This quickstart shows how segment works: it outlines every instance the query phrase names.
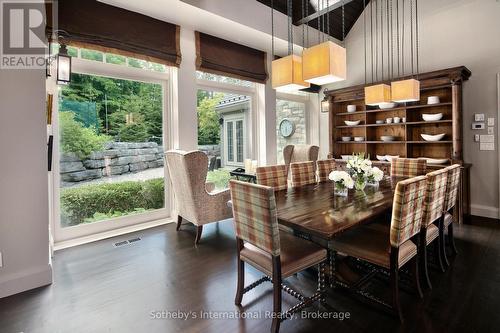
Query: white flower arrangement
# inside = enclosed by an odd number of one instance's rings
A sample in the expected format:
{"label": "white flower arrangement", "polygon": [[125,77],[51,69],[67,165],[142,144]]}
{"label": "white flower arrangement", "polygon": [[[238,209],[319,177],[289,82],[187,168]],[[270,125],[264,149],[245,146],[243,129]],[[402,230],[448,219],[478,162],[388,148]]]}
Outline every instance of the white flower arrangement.
{"label": "white flower arrangement", "polygon": [[350,175],[347,172],[343,171],[332,171],[329,175],[329,179],[333,181],[337,185],[340,187],[345,187],[351,190],[354,186],[354,181]]}
{"label": "white flower arrangement", "polygon": [[377,167],[374,167],[370,168],[366,173],[367,177],[369,182],[380,182],[383,178],[384,174],[382,170],[381,170]]}
{"label": "white flower arrangement", "polygon": [[369,158],[365,158],[365,154],[363,153],[359,153],[361,154],[354,155],[350,158],[349,158],[347,162],[346,167],[352,175],[361,176],[365,175],[370,170],[372,166],[372,162]]}

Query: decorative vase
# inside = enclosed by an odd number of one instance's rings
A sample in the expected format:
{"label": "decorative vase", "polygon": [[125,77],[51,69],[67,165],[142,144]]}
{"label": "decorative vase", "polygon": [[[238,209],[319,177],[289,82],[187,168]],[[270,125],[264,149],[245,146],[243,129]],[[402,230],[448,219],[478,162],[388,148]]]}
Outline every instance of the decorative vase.
{"label": "decorative vase", "polygon": [[369,186],[377,188],[379,187],[379,182],[374,180],[375,179],[369,179],[367,182],[367,186]]}
{"label": "decorative vase", "polygon": [[360,175],[357,175],[356,177],[354,186],[356,190],[363,191],[365,188],[367,184],[367,181],[365,177]]}
{"label": "decorative vase", "polygon": [[348,195],[348,189],[346,186],[339,182],[336,182],[335,185],[335,195],[345,197],[349,196]]}

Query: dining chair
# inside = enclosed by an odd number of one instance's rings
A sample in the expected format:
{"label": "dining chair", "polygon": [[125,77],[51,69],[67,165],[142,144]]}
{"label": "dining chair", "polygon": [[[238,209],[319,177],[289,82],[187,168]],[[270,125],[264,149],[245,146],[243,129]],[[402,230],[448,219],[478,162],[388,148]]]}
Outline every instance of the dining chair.
{"label": "dining chair", "polygon": [[[327,251],[316,244],[289,234],[280,232],[278,226],[274,189],[270,187],[233,180],[230,180],[230,187],[237,245],[237,256],[238,278],[235,304],[241,306],[243,295],[265,281],[270,281],[273,285],[273,311],[271,332],[278,332],[282,321],[316,301],[324,302],[325,278],[325,264],[327,257]],[[309,297],[305,297],[290,287],[283,284],[283,280],[296,273],[318,264],[318,291]],[[245,288],[244,284],[245,269],[245,262],[266,275]],[[287,311],[282,313],[282,290],[302,301]]]}
{"label": "dining chair", "polygon": [[170,150],[165,153],[165,158],[176,202],[176,209],[178,214],[176,231],[179,231],[183,220],[184,219],[194,224],[197,229],[196,233],[195,244],[199,243],[203,229],[203,225],[227,219],[232,217],[232,211],[227,207],[227,203],[230,199],[229,189],[214,191],[213,184],[206,183],[206,179],[208,170],[208,158],[206,154],[200,151],[193,151],[189,152],[178,150]]}
{"label": "dining chair", "polygon": [[316,183],[315,170],[315,162],[311,161],[307,162],[296,162],[290,164],[291,178],[291,187],[298,187]]}
{"label": "dining chair", "polygon": [[399,273],[404,265],[410,264],[413,281],[418,296],[422,299],[422,294],[419,279],[418,266],[420,229],[423,215],[423,209],[426,193],[427,176],[420,176],[397,182],[393,202],[390,228],[371,228],[367,225],[351,229],[333,239],[333,262],[335,262],[336,253],[340,252],[382,268],[389,270],[389,277],[392,296],[392,304],[387,304],[371,295],[370,299],[376,299],[378,303],[386,305],[396,313],[401,321],[403,320],[399,297]]}
{"label": "dining chair", "polygon": [[441,251],[441,244],[442,238],[438,237],[442,228],[443,207],[444,206],[447,183],[448,170],[441,169],[427,174],[426,198],[424,205],[424,211],[421,229],[420,244],[422,252],[420,259],[421,271],[428,288],[432,288],[428,272],[427,255],[427,247],[434,242],[434,256],[436,263],[442,272],[444,271],[443,261]]}
{"label": "dining chair", "polygon": [[453,255],[458,254],[454,240],[453,229],[454,218],[458,194],[459,189],[461,168],[459,164],[455,164],[446,168],[448,172],[445,200],[444,207],[444,213],[442,233],[440,236],[442,240],[442,255],[444,260],[444,264],[448,266],[449,265],[445,249],[445,243],[444,233],[447,232],[447,240],[450,247]]}
{"label": "dining chair", "polygon": [[283,152],[283,156],[286,167],[288,172],[291,163],[298,162],[302,162],[311,161],[315,162],[318,158],[319,152],[319,147],[314,145],[300,144],[294,145],[288,145],[284,147]]}
{"label": "dining chair", "polygon": [[391,176],[394,177],[407,177],[405,178],[420,176],[426,174],[427,164],[426,159],[404,158],[392,158],[391,161]]}
{"label": "dining chair", "polygon": [[288,185],[287,173],[287,169],[285,165],[275,165],[271,166],[264,166],[256,168],[256,178],[257,184],[272,187],[276,191],[287,189]]}
{"label": "dining chair", "polygon": [[325,160],[318,160],[317,163],[317,170],[318,182],[325,182],[329,180],[329,174],[333,171],[335,170],[335,160],[333,159],[329,159]]}

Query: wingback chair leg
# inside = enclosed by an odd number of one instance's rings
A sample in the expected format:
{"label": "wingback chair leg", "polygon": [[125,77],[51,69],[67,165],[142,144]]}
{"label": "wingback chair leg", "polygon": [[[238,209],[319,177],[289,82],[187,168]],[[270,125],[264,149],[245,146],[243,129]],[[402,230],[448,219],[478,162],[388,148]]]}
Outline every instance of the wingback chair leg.
{"label": "wingback chair leg", "polygon": [[422,300],[423,296],[422,290],[420,284],[419,263],[419,258],[421,254],[420,244],[418,235],[416,236],[417,248],[417,255],[412,259],[413,261],[411,268],[411,271],[414,282],[415,287],[418,297]]}
{"label": "wingback chair leg", "polygon": [[441,258],[441,260],[445,268],[449,267],[449,263],[446,255],[445,246],[444,227],[444,221],[443,217],[440,221],[439,232],[439,237],[438,235],[439,243],[439,254]]}
{"label": "wingback chair leg", "polygon": [[454,238],[453,225],[453,221],[448,227],[448,241],[451,248],[452,252],[453,255],[457,255],[458,253],[455,242]]}
{"label": "wingback chair leg", "polygon": [[241,305],[243,295],[244,285],[244,263],[241,259],[240,256],[240,252],[243,247],[243,242],[241,239],[237,239],[237,249],[238,253],[237,257],[238,275],[237,290],[235,300],[235,304],[239,306]]}
{"label": "wingback chair leg", "polygon": [[281,310],[282,306],[281,289],[282,278],[281,273],[281,267],[280,256],[273,256],[273,274],[272,278],[273,286],[273,319],[271,329],[271,333],[278,333],[279,331],[281,319]]}
{"label": "wingback chair leg", "polygon": [[179,231],[182,223],[182,218],[179,214],[177,220],[176,232],[177,231]]}
{"label": "wingback chair leg", "polygon": [[391,246],[390,269],[390,283],[392,294],[392,301],[393,309],[396,313],[402,323],[404,321],[401,309],[399,295],[399,264],[398,266],[399,249]]}
{"label": "wingback chair leg", "polygon": [[199,244],[199,240],[200,241],[203,229],[203,226],[201,225],[199,226],[197,226],[197,230],[196,234],[195,243],[196,245]]}
{"label": "wingback chair leg", "polygon": [[438,267],[441,272],[445,272],[445,268],[443,262],[441,254],[441,241],[439,237],[438,238],[434,240],[434,254],[435,260],[437,263]]}
{"label": "wingback chair leg", "polygon": [[426,233],[426,229],[422,229],[421,233],[420,234],[420,239],[421,255],[419,259],[420,259],[420,271],[423,276],[424,276],[424,280],[428,289],[432,289],[432,284],[431,284],[428,272],[427,257],[427,250]]}

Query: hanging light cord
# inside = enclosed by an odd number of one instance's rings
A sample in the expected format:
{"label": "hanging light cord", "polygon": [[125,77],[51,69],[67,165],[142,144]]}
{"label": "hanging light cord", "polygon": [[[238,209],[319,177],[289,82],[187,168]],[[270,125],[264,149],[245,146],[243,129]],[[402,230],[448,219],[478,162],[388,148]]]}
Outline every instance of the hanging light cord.
{"label": "hanging light cord", "polygon": [[373,52],[373,1],[374,0],[370,1],[370,44],[371,66],[371,82],[374,82],[374,68],[373,63],[374,59]]}
{"label": "hanging light cord", "polygon": [[415,7],[416,25],[416,75],[418,80],[419,72],[419,34],[418,23],[419,25],[418,16],[418,0],[415,0]]}
{"label": "hanging light cord", "polygon": [[378,81],[378,52],[379,54],[378,49],[378,2],[379,1],[375,2],[375,26],[376,30],[375,43],[375,67],[376,81]]}
{"label": "hanging light cord", "polygon": [[345,11],[344,0],[342,0],[342,32],[344,47],[345,45]]}
{"label": "hanging light cord", "polygon": [[[302,46],[304,49],[305,45],[305,26],[306,25],[302,24]],[[305,12],[304,8],[305,2],[306,1],[302,0],[301,7],[302,20],[304,18]]]}
{"label": "hanging light cord", "polygon": [[398,78],[400,75],[400,42],[399,27],[400,29],[399,22],[399,0],[396,0],[396,14],[397,12],[396,19],[396,43],[397,43],[396,47],[397,53],[397,72]]}
{"label": "hanging light cord", "polygon": [[407,0],[402,0],[402,23],[401,50],[401,56],[402,72],[402,76],[406,75],[405,74],[405,60],[404,62],[405,57],[404,53],[405,27],[405,1]]}
{"label": "hanging light cord", "polygon": [[385,73],[384,68],[384,35],[383,8],[383,1],[380,1],[380,31],[381,37],[380,39],[381,43],[380,47],[381,51],[381,79],[383,82]]}
{"label": "hanging light cord", "polygon": [[[330,40],[330,13],[328,10],[327,13],[327,40]],[[329,9],[329,0],[327,0],[327,10]]]}
{"label": "hanging light cord", "polygon": [[[310,44],[309,43],[309,21],[307,21],[306,26],[307,30],[306,34],[307,32],[307,39],[306,44],[307,42],[307,46],[308,48]],[[309,8],[309,1],[306,2],[305,12],[305,16],[307,17],[310,15],[308,14]]]}
{"label": "hanging light cord", "polygon": [[411,56],[411,66],[412,78],[414,74],[414,40],[413,21],[413,0],[410,0],[410,32],[411,36],[410,36]]}
{"label": "hanging light cord", "polygon": [[291,55],[293,54],[293,37],[292,16],[292,12],[293,14],[292,7],[292,0],[288,0],[288,39],[289,37],[288,44],[288,54]]}
{"label": "hanging light cord", "polygon": [[274,60],[275,49],[274,44],[274,0],[271,0],[271,24],[272,42],[272,60]]}
{"label": "hanging light cord", "polygon": [[390,0],[390,23],[391,47],[391,74],[390,79],[394,78],[394,41],[393,22],[393,0]]}
{"label": "hanging light cord", "polygon": [[363,0],[363,20],[364,40],[364,78],[365,86],[367,83],[367,48],[366,43],[367,45],[366,36],[366,0]]}

